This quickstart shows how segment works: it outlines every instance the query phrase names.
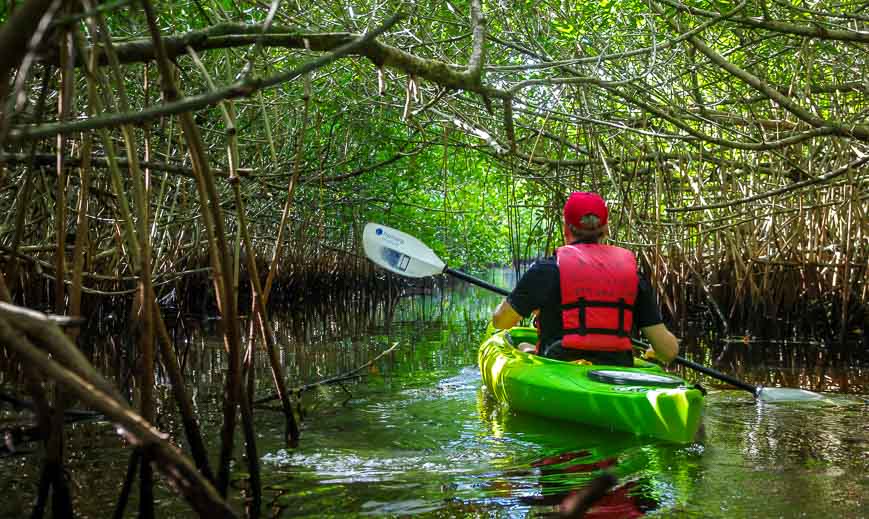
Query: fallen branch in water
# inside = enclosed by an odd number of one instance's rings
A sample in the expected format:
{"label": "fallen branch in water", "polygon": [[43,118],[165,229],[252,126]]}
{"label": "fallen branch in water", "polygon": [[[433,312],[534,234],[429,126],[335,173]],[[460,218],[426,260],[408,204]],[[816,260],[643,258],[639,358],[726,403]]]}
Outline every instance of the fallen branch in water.
{"label": "fallen branch in water", "polygon": [[[297,397],[302,393],[309,390],[320,386],[338,383],[364,375],[357,374],[364,369],[369,367],[377,361],[397,348],[400,343],[396,342],[388,349],[382,352],[372,359],[364,364],[344,373],[315,382],[298,387],[291,390]],[[276,392],[268,396],[255,400],[253,404],[258,405],[279,399],[279,396]]]}
{"label": "fallen branch in water", "polygon": [[[0,391],[0,402],[4,402],[10,405],[16,411],[24,409],[35,412],[37,406],[30,400],[22,399],[4,391]],[[103,416],[100,412],[78,409],[65,409],[64,412],[66,424],[76,421],[93,418],[98,418]]]}

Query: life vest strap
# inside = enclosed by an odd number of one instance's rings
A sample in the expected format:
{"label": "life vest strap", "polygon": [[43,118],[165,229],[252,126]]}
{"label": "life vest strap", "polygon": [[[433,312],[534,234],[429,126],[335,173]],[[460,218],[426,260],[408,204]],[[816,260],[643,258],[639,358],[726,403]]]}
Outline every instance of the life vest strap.
{"label": "life vest strap", "polygon": [[580,298],[577,302],[560,305],[562,310],[566,310],[575,308],[590,307],[594,307],[615,308],[624,309],[627,311],[632,311],[631,305],[627,304],[623,297],[618,300],[620,301],[600,301],[588,300],[584,298]]}
{"label": "life vest strap", "polygon": [[[563,334],[574,333],[581,335],[593,334],[614,335],[621,337],[625,337],[630,335],[630,330],[625,330],[625,312],[633,312],[633,307],[626,303],[625,299],[621,298],[617,301],[602,301],[588,300],[581,297],[576,303],[561,304],[562,311],[576,308],[578,311],[579,326],[577,328],[563,329]],[[602,328],[586,328],[586,307],[615,308],[619,310],[618,315],[618,325],[617,329]]]}

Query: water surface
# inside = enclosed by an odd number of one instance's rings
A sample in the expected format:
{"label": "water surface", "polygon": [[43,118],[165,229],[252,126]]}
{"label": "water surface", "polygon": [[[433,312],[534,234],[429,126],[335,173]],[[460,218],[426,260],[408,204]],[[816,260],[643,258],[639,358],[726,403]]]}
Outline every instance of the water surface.
{"label": "water surface", "polygon": [[[351,370],[398,342],[398,348],[366,370],[364,378],[310,390],[304,397],[305,418],[300,448],[290,450],[281,444],[283,421],[277,412],[256,411],[263,476],[265,517],[542,517],[552,514],[566,497],[606,470],[618,477],[618,484],[589,516],[634,517],[644,514],[653,517],[869,517],[869,398],[865,368],[825,366],[820,386],[813,367],[764,365],[761,371],[740,366],[740,375],[751,383],[802,380],[813,390],[837,387],[846,379],[848,393],[824,391],[820,400],[792,403],[756,402],[748,392],[709,386],[703,433],[694,444],[678,445],[511,413],[485,393],[476,365],[476,353],[484,322],[498,299],[474,290],[448,292],[443,298],[409,297],[375,321],[352,325],[327,318],[310,325],[305,340],[292,339],[298,323],[277,315],[275,328],[286,347],[283,354],[295,386]],[[70,429],[70,467],[77,510],[83,517],[106,517],[114,506],[130,452],[107,422],[78,423]],[[215,461],[218,438],[224,357],[216,330],[203,326],[186,334],[188,376]],[[0,458],[0,517],[16,517],[30,513],[38,475],[38,459],[27,454]],[[157,506],[160,517],[192,517],[189,507],[167,489],[159,489]],[[159,426],[177,439],[184,437],[170,400],[161,401]],[[240,509],[246,467],[239,447],[234,476],[234,504]],[[258,395],[271,392],[267,372],[263,370]],[[160,393],[168,399],[168,387],[161,384]]]}

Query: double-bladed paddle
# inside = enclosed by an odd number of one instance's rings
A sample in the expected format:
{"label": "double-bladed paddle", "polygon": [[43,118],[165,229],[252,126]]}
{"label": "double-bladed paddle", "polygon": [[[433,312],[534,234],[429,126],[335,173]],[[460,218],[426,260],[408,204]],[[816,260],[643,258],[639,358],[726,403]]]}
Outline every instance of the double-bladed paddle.
{"label": "double-bladed paddle", "polygon": [[[448,274],[504,296],[510,295],[509,291],[463,272],[450,268],[427,246],[416,238],[401,231],[376,223],[367,223],[363,232],[363,247],[368,258],[385,269],[403,276],[418,278],[442,274]],[[749,384],[715,370],[680,357],[676,355],[674,362],[749,392],[756,398],[763,400],[807,400],[821,398],[818,394],[798,389],[789,389],[781,388],[767,389]],[[632,339],[636,345],[648,348],[648,344]]]}

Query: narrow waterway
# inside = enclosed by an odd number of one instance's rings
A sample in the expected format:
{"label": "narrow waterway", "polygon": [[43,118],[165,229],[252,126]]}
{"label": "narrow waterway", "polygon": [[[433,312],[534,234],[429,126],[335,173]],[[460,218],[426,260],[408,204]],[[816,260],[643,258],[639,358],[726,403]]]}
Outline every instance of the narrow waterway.
{"label": "narrow waterway", "polygon": [[[292,339],[299,323],[277,315],[274,327],[285,345],[284,360],[292,369],[293,383],[309,383],[351,370],[397,343],[397,348],[367,369],[363,378],[310,390],[304,398],[305,418],[301,446],[293,450],[282,446],[283,421],[279,413],[261,409],[256,412],[264,486],[265,517],[419,516],[424,517],[540,517],[552,514],[568,494],[582,488],[605,468],[618,478],[618,484],[588,517],[798,517],[869,517],[869,368],[834,366],[799,366],[790,361],[756,370],[740,367],[740,376],[753,383],[795,381],[827,389],[820,401],[784,404],[756,402],[747,392],[709,387],[703,434],[694,444],[678,445],[511,413],[487,395],[476,367],[476,353],[483,326],[498,298],[471,288],[405,298],[374,321],[350,326],[334,316],[308,317],[305,342]],[[107,422],[91,421],[70,426],[70,471],[77,510],[84,517],[107,517],[114,507],[130,452]],[[213,453],[218,443],[223,356],[217,330],[206,326],[189,329],[184,336],[188,379]],[[27,452],[0,458],[0,518],[28,515],[36,492],[39,463]],[[186,504],[165,488],[158,490],[158,517],[192,517]],[[176,438],[184,438],[164,384],[159,426]],[[238,454],[233,488],[244,489],[245,465]],[[271,392],[267,376],[260,383],[260,396]],[[15,414],[4,410],[0,417],[11,421]],[[244,506],[237,491],[235,506]]]}

